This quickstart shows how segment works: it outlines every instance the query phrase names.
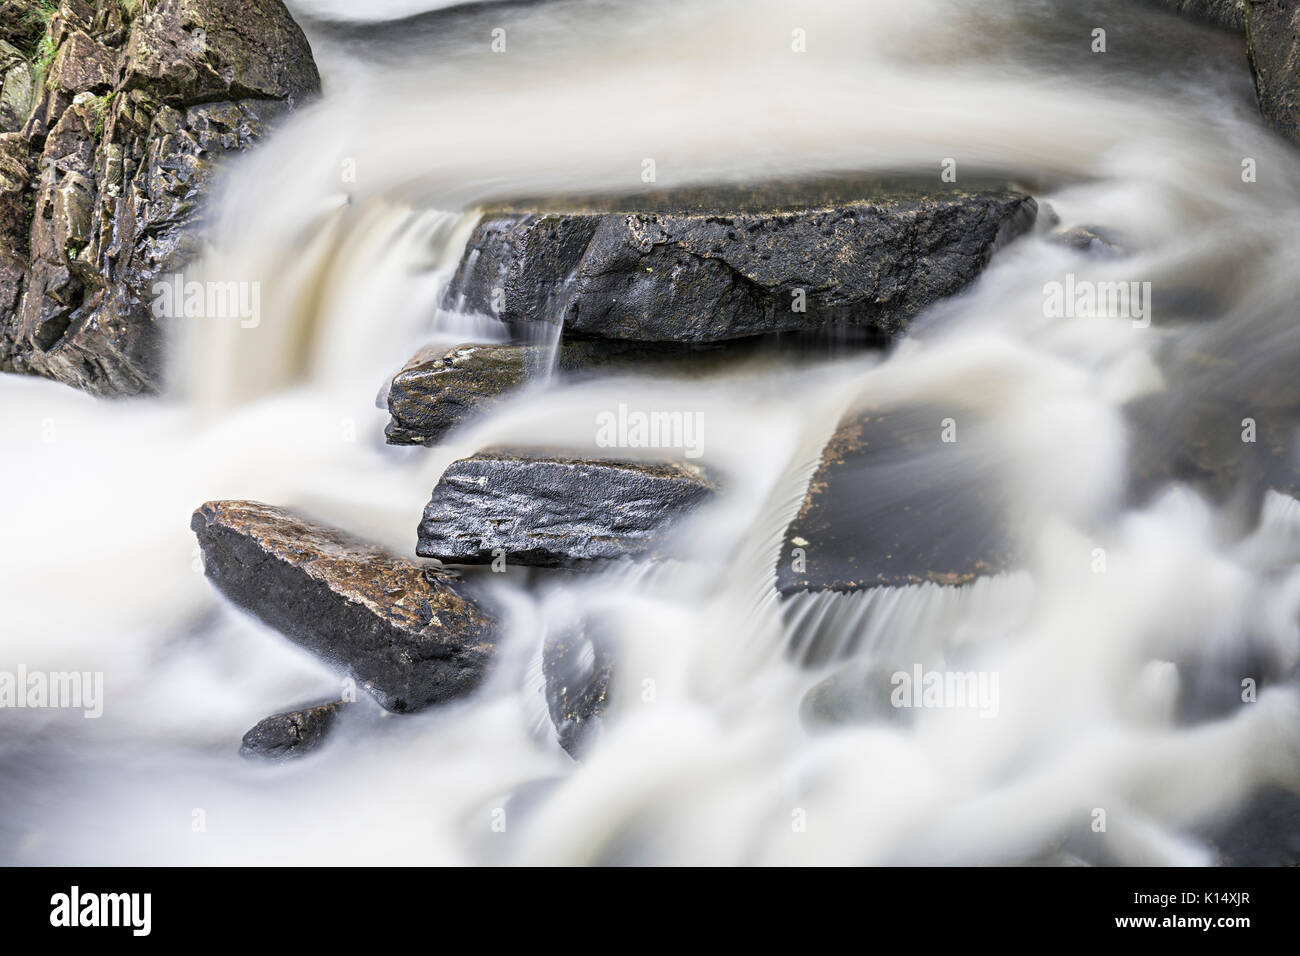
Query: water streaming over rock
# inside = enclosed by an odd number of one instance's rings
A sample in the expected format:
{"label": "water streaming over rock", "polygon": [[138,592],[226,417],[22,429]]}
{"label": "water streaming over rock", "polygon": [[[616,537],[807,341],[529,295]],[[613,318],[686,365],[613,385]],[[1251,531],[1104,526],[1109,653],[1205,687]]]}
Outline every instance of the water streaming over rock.
{"label": "water streaming over rock", "polygon": [[[1300,236],[1300,164],[1254,113],[1248,72],[1230,38],[1136,3],[1027,0],[872,2],[575,2],[487,6],[389,25],[340,23],[349,5],[298,3],[325,82],[325,96],[234,167],[215,208],[203,274],[259,283],[257,323],[179,319],[171,330],[168,396],[105,404],[45,380],[2,379],[4,666],[105,673],[104,717],[35,710],[8,713],[0,753],[0,860],[55,863],[408,862],[984,863],[1038,861],[1202,863],[1215,857],[1203,834],[1262,786],[1300,787],[1300,697],[1283,680],[1300,657],[1300,507],[1264,475],[1254,496],[1134,479],[1135,461],[1175,459],[1188,429],[1239,429],[1244,414],[1297,425],[1294,243]],[[898,171],[935,175],[950,156],[964,175],[999,175],[1026,188],[1066,226],[1103,226],[1129,254],[1088,258],[1038,232],[1002,249],[973,289],[928,311],[891,353],[833,353],[811,366],[762,362],[689,383],[629,375],[535,384],[435,449],[386,447],[375,394],[418,346],[501,338],[490,320],[444,310],[443,292],[482,203],[519,197],[641,191],[643,159],[655,159],[656,187]],[[594,416],[620,403],[652,405],[671,387],[674,405],[702,413],[707,464],[724,477],[725,494],[680,529],[685,558],[648,572],[624,567],[583,578],[485,574],[512,613],[502,662],[476,697],[418,715],[347,725],[312,759],[270,768],[240,761],[239,735],[266,714],[339,692],[334,673],[220,600],[205,581],[187,519],[205,499],[245,497],[302,509],[410,555],[421,508],[443,467],[485,445],[526,441],[592,449]],[[994,486],[1011,497],[1024,566],[961,590],[930,585],[780,598],[773,568],[822,448],[844,411],[863,401],[887,408],[963,409],[979,422],[976,447],[960,467],[931,453],[896,459],[861,494],[864,515],[918,483],[945,497]],[[580,617],[600,621],[617,650],[616,683],[597,746],[575,764],[541,728],[536,655],[542,637]],[[998,675],[997,714],[937,709],[818,722],[812,690],[916,666]],[[1153,323],[1046,313],[1044,286],[1046,283],[1151,281]],[[944,535],[953,509],[935,506],[916,533]],[[1244,676],[1264,683],[1257,704],[1234,706]],[[374,18],[420,13],[431,5],[392,3]],[[1088,50],[1095,25],[1107,27],[1111,53]],[[1258,182],[1241,181],[1242,157],[1257,161]],[[507,53],[490,52],[493,28],[505,29]],[[806,31],[807,53],[791,51],[794,29]]]}

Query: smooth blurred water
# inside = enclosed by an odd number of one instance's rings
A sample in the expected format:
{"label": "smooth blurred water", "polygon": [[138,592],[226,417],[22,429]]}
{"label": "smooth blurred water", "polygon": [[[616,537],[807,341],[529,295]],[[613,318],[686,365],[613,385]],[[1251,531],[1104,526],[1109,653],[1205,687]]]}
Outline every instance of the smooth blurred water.
{"label": "smooth blurred water", "polygon": [[[1198,426],[1187,409],[1212,395],[1292,429],[1298,278],[1289,263],[1300,226],[1300,163],[1258,117],[1239,41],[1137,3],[1024,0],[873,2],[556,2],[448,11],[391,27],[337,23],[338,3],[299,4],[325,80],[325,96],[235,166],[215,209],[205,275],[261,283],[260,325],[189,319],[173,330],[166,399],[100,403],[55,383],[0,379],[4,605],[0,667],[105,672],[105,716],[26,710],[0,713],[0,858],[9,863],[484,862],[809,863],[1210,862],[1203,832],[1266,783],[1300,788],[1300,705],[1294,687],[1266,685],[1257,702],[1187,719],[1188,686],[1236,689],[1245,654],[1271,674],[1295,669],[1300,602],[1300,505],[1276,495],[1258,512],[1177,484],[1129,496],[1132,455]],[[385,447],[375,394],[420,344],[477,340],[494,330],[437,306],[481,203],[510,196],[640,190],[643,159],[655,159],[658,187],[881,171],[999,175],[1029,191],[1066,226],[1097,225],[1122,239],[1128,258],[1090,258],[1046,240],[1047,226],[1002,250],[975,288],[929,312],[890,354],[835,353],[813,367],[764,362],[689,383],[628,376],[531,388],[436,450]],[[239,736],[262,716],[339,692],[335,674],[220,600],[202,576],[188,515],[208,498],[251,498],[297,508],[413,555],[419,513],[445,464],[486,444],[527,441],[593,449],[595,415],[619,404],[652,409],[666,402],[703,413],[705,463],[726,478],[724,495],[681,530],[689,560],[652,572],[530,579],[521,568],[490,579],[513,610],[500,668],[475,698],[416,716],[347,721],[323,751],[286,766],[251,765],[237,755]],[[900,486],[924,475],[955,491],[992,481],[1013,497],[1024,568],[964,592],[927,585],[849,597],[776,598],[773,573],[784,531],[835,422],[858,399],[887,407],[951,407],[980,416],[978,468],[959,469],[926,455],[893,465]],[[805,694],[850,659],[998,673],[998,716],[940,710],[826,730],[800,720]],[[549,739],[532,660],[543,634],[586,614],[615,634],[616,689],[597,747],[578,765]],[[1151,281],[1156,322],[1046,317],[1043,286],[1070,273],[1085,281]],[[1136,432],[1124,407],[1155,396],[1157,417]],[[1109,53],[1090,52],[1095,27],[1107,29]],[[1242,158],[1257,161],[1258,182],[1241,181]],[[864,515],[883,489],[862,488]],[[416,13],[404,3],[366,17]]]}

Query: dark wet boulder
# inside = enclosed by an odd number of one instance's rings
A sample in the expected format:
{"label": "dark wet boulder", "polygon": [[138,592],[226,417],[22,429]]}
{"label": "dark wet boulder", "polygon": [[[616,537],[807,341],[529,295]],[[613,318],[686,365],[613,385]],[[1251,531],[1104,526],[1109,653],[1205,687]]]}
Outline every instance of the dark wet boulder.
{"label": "dark wet boulder", "polygon": [[1016,551],[1008,520],[1010,504],[992,468],[999,460],[996,447],[983,444],[977,416],[951,408],[918,406],[884,410],[867,408],[851,411],[843,418],[822,453],[799,510],[788,527],[777,569],[777,586],[784,595],[802,591],[859,591],[881,586],[897,587],[924,583],[957,586],[1012,569]]}
{"label": "dark wet boulder", "polygon": [[1272,126],[1295,142],[1300,142],[1300,3],[1295,0],[1248,0],[1244,7],[1248,54],[1255,81],[1256,93],[1261,111]]}
{"label": "dark wet boulder", "polygon": [[324,743],[344,704],[341,700],[270,716],[260,721],[243,736],[240,752],[243,757],[273,759],[302,756],[318,748]]}
{"label": "dark wet boulder", "polygon": [[489,409],[511,391],[524,383],[531,371],[546,361],[546,350],[540,346],[492,344],[465,344],[449,350],[438,347],[422,349],[395,376],[388,390],[387,403],[391,418],[384,431],[389,444],[433,444],[454,428]]}
{"label": "dark wet boulder", "polygon": [[257,144],[284,114],[319,90],[319,78],[304,37],[279,0],[166,0],[137,7],[110,0],[66,0],[50,19],[43,42],[52,54],[21,133],[29,151],[31,215],[22,296],[11,306],[0,296],[0,368],[50,377],[104,396],[154,392],[160,384],[162,323],[170,316],[155,314],[156,286],[178,274],[197,256],[203,198],[224,158]]}
{"label": "dark wet boulder", "polygon": [[393,555],[380,548],[278,508],[248,501],[218,501],[205,503],[194,514],[191,524],[202,550],[206,575],[229,599],[293,640],[349,673],[388,710],[405,713],[467,694],[479,684],[495,655],[494,617],[453,577]]}
{"label": "dark wet boulder", "polygon": [[420,350],[393,378],[383,399],[391,416],[385,431],[387,443],[401,445],[435,445],[454,429],[482,415],[527,382],[551,375],[568,380],[588,374],[647,374],[688,377],[721,370],[754,356],[757,350],[746,343],[684,348],[669,344],[624,342],[594,339],[568,338],[554,346],[498,343],[466,343],[453,348],[429,347]]}
{"label": "dark wet boulder", "polygon": [[716,486],[703,469],[691,463],[669,464],[549,456],[504,450],[487,450],[449,465],[433,491],[419,527],[418,555],[453,563],[476,564],[503,560],[508,564],[575,568],[596,560],[663,556],[669,535],[684,515],[712,497]]}
{"label": "dark wet boulder", "polygon": [[780,199],[720,189],[692,202],[665,201],[659,208],[646,196],[629,206],[614,201],[593,209],[496,209],[483,214],[443,304],[448,308],[496,316],[514,328],[543,322],[562,323],[566,332],[605,338],[658,342],[708,342],[772,333],[841,327],[869,329],[884,337],[898,332],[926,306],[962,290],[978,276],[999,244],[1031,228],[1037,211],[1034,199],[1007,189],[967,190],[891,186],[850,191],[838,186],[835,199],[792,191]]}

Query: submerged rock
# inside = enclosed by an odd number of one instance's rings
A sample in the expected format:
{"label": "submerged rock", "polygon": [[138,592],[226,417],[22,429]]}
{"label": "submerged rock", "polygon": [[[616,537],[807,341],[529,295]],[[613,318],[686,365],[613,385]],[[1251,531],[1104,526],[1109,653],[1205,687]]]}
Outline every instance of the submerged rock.
{"label": "submerged rock", "polygon": [[252,758],[276,759],[301,756],[316,749],[323,744],[343,705],[341,700],[274,715],[260,721],[243,736],[240,752],[242,756]]}
{"label": "submerged rock", "polygon": [[1103,258],[1118,258],[1126,255],[1127,251],[1122,244],[1101,228],[1089,226],[1078,226],[1050,233],[1047,241]]}
{"label": "submerged rock", "polygon": [[[797,591],[858,591],[874,587],[919,584],[963,585],[1010,569],[1015,551],[1007,520],[1009,502],[987,471],[970,418],[948,409],[916,407],[883,412],[869,409],[847,413],[826,446],[798,512],[788,527],[777,571],[777,588],[786,595]],[[944,442],[945,429],[959,425],[963,428],[961,442]]]}
{"label": "submerged rock", "polygon": [[613,679],[613,659],[608,650],[606,638],[585,619],[576,625],[548,637],[543,646],[541,662],[547,708],[558,741],[563,749],[577,760],[594,744],[607,705]]}
{"label": "submerged rock", "polygon": [[481,681],[495,654],[495,627],[492,615],[451,578],[281,509],[248,501],[213,501],[195,511],[191,524],[202,549],[206,574],[233,603],[249,611],[296,642],[349,673],[391,711],[408,712],[470,693]]}
{"label": "submerged rock", "polygon": [[477,226],[443,304],[448,308],[490,314],[516,326],[539,322],[562,323],[565,331],[606,338],[644,341],[707,342],[785,331],[807,331],[833,326],[868,328],[884,336],[898,332],[923,308],[966,287],[980,273],[998,244],[1029,229],[1037,213],[1034,199],[1006,189],[975,190],[868,187],[846,199],[791,192],[782,200],[719,189],[691,202],[666,201],[656,209],[652,197],[595,209],[487,211]]}
{"label": "submerged rock", "polygon": [[1261,111],[1272,126],[1295,142],[1300,142],[1300,3],[1295,0],[1250,0],[1244,6],[1247,49]]}
{"label": "submerged rock", "polygon": [[1256,510],[1269,489],[1300,496],[1300,407],[1271,407],[1267,404],[1190,389],[1143,396],[1124,405],[1125,417],[1135,436],[1131,443],[1129,492],[1133,501],[1143,503],[1171,483],[1187,483],[1221,504],[1234,498]]}
{"label": "submerged rock", "polygon": [[658,556],[667,536],[685,513],[712,497],[716,486],[701,468],[690,464],[651,464],[626,461],[536,456],[504,450],[488,450],[450,464],[437,484],[420,523],[417,554],[451,563],[488,563],[496,559],[520,565],[572,567],[596,560]]}
{"label": "submerged rock", "polygon": [[1300,866],[1300,795],[1278,786],[1268,786],[1257,792],[1238,812],[1206,829],[1204,834],[1215,849],[1218,865],[1231,867],[1284,866]]}
{"label": "submerged rock", "polygon": [[21,299],[11,305],[0,293],[0,368],[46,376],[107,396],[155,391],[160,382],[160,316],[153,315],[154,285],[180,271],[195,255],[201,202],[222,155],[251,147],[292,106],[319,90],[319,76],[302,33],[279,0],[163,0],[136,8],[113,0],[66,0],[50,20],[45,40],[53,55],[21,132],[35,172],[29,200],[31,215]]}
{"label": "submerged rock", "polygon": [[869,662],[852,662],[843,666],[807,691],[800,702],[799,714],[802,725],[811,729],[825,729],[851,725],[907,721],[913,713],[908,709],[894,706],[892,700],[894,694],[893,669]]}

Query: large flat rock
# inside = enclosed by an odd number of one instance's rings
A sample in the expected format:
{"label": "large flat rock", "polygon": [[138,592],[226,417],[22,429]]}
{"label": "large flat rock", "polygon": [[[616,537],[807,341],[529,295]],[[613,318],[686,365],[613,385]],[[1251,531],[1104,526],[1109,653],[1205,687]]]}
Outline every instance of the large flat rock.
{"label": "large flat rock", "polygon": [[708,342],[778,332],[817,330],[831,326],[872,329],[884,336],[895,334],[925,307],[968,286],[979,274],[998,245],[1030,228],[1038,210],[1032,197],[1010,190],[876,186],[855,191],[840,185],[834,191],[772,189],[758,194],[723,189],[657,204],[652,197],[587,207],[489,209],[478,223],[444,301],[445,307],[495,316],[516,327],[541,322],[562,323],[566,331],[606,338],[645,341]]}
{"label": "large flat rock", "polygon": [[1006,521],[1009,505],[993,475],[984,468],[985,457],[966,417],[959,414],[958,442],[943,443],[942,423],[954,410],[920,406],[891,410],[861,409],[846,414],[824,450],[800,509],[788,527],[777,569],[777,588],[786,595],[801,591],[855,591],[929,583],[956,587],[1011,569],[1016,549]]}
{"label": "large flat rock", "polygon": [[572,567],[599,560],[660,556],[668,534],[685,514],[714,495],[714,483],[699,467],[689,464],[660,464],[534,455],[506,450],[489,450],[451,463],[436,486],[419,525],[418,555],[455,563],[489,563],[501,556],[509,563],[535,566]]}
{"label": "large flat rock", "polygon": [[346,671],[391,711],[408,712],[463,695],[475,688],[494,658],[494,622],[491,615],[453,580],[382,549],[279,508],[248,501],[212,501],[195,510],[191,524],[202,549],[206,576],[233,602],[329,662]]}

